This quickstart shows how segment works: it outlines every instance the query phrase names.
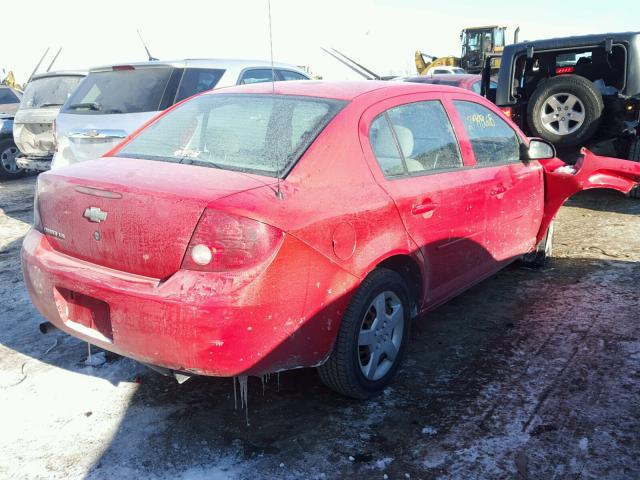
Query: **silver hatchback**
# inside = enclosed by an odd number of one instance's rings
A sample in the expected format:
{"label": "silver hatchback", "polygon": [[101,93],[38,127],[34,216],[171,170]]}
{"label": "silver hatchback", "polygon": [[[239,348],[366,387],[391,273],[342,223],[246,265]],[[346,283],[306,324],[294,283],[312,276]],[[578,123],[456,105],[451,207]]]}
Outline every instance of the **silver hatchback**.
{"label": "silver hatchback", "polygon": [[306,72],[292,65],[274,62],[263,61],[211,59],[197,59],[199,60],[155,61],[122,65],[114,65],[92,69],[62,108],[56,120],[57,149],[52,162],[52,169],[99,157],[119,143],[127,136],[161,111],[186,98],[203,91],[233,85],[272,81],[310,79]]}
{"label": "silver hatchback", "polygon": [[21,153],[16,160],[18,167],[31,170],[42,171],[49,169],[51,160],[55,150],[53,124],[60,109],[87,73],[79,71],[57,71],[35,75],[26,87],[20,106],[14,118],[13,133],[15,143]]}

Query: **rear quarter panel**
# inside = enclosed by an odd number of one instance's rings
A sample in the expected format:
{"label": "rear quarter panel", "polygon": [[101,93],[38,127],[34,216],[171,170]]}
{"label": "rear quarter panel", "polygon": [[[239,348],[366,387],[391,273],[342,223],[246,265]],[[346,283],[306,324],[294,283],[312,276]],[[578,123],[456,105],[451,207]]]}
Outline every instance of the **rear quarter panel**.
{"label": "rear quarter panel", "polygon": [[[312,266],[307,281],[307,315],[318,305],[326,305],[348,299],[361,280],[382,260],[397,253],[408,253],[413,249],[392,200],[376,183],[364,158],[358,137],[358,123],[363,107],[356,99],[339,113],[318,137],[281,184],[282,200],[276,196],[277,186],[257,189],[218,200],[210,205],[253,218],[280,228],[321,254],[324,264],[318,263]],[[351,281],[346,281],[338,271],[350,274]]]}

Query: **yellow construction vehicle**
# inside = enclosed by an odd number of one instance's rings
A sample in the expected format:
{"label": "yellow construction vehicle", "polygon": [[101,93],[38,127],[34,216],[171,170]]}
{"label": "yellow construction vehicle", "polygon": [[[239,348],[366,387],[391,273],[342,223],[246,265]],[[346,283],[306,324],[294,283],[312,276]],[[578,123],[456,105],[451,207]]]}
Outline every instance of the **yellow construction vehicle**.
{"label": "yellow construction vehicle", "polygon": [[16,82],[13,72],[14,71],[9,71],[7,75],[5,77],[0,83],[1,84],[18,90],[22,90],[20,85]]}
{"label": "yellow construction vehicle", "polygon": [[[472,27],[463,29],[460,35],[462,46],[461,57],[451,56],[437,57],[416,51],[415,56],[415,62],[418,73],[423,76],[432,68],[440,66],[457,67],[463,68],[467,73],[481,73],[485,58],[489,54],[493,55],[502,53],[505,45],[505,35],[506,27],[494,25],[490,26]],[[498,69],[500,64],[500,57],[495,57],[492,61],[492,69]],[[517,28],[514,35],[514,43],[517,43],[519,28]]]}

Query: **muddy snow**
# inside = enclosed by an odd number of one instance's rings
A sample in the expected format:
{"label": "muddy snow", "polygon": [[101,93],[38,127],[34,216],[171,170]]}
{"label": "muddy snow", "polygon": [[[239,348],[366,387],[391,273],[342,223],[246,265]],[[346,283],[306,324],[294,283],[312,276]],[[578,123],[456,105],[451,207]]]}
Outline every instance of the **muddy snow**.
{"label": "muddy snow", "polygon": [[27,298],[20,271],[19,248],[31,220],[33,177],[0,184],[0,478],[18,479],[129,478],[171,479],[418,478],[525,478],[640,479],[640,325],[638,291],[640,276],[640,203],[609,192],[588,192],[571,199],[562,209],[556,224],[555,257],[550,267],[538,272],[513,265],[418,321],[413,328],[408,357],[393,387],[373,401],[359,402],[340,397],[324,387],[313,370],[293,371],[270,379],[250,378],[235,385],[231,379],[195,378],[181,385],[133,362],[93,348],[89,359],[87,344],[55,331],[43,334],[37,329],[41,319]]}

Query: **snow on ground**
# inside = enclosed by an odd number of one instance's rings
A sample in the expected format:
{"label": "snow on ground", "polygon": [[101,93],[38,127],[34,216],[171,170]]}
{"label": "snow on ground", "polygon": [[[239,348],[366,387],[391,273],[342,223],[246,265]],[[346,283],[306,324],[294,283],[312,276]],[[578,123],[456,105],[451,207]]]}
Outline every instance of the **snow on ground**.
{"label": "snow on ground", "polygon": [[563,207],[556,226],[555,261],[542,272],[511,266],[415,323],[407,360],[394,386],[374,401],[359,402],[339,397],[325,388],[311,369],[272,376],[263,393],[261,379],[248,379],[250,427],[245,424],[245,412],[234,409],[233,385],[230,379],[194,378],[181,386],[127,359],[93,349],[90,363],[86,344],[56,331],[42,335],[37,328],[40,318],[31,305],[22,284],[19,262],[19,245],[31,219],[33,178],[0,183],[0,448],[0,479],[105,479],[122,478],[206,480],[210,479],[385,478],[533,478],[640,479],[640,329],[637,288],[640,277],[640,202],[601,192],[582,194]]}

